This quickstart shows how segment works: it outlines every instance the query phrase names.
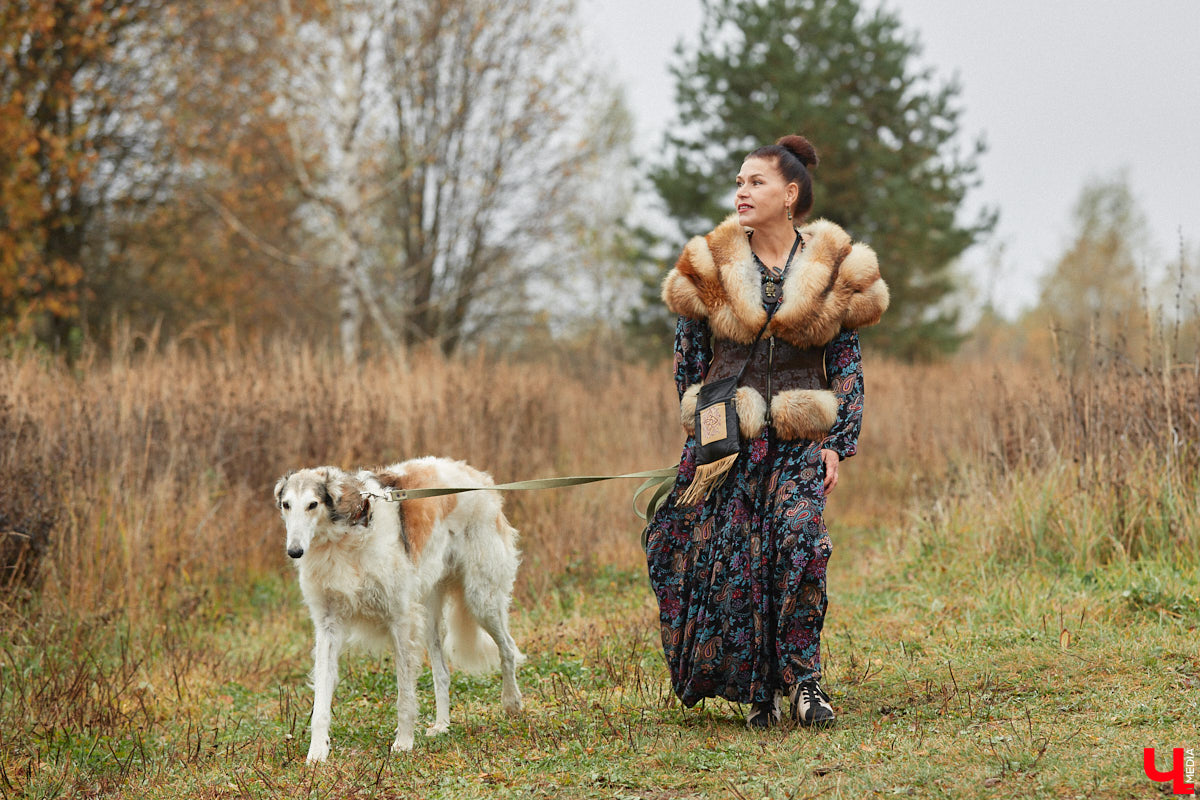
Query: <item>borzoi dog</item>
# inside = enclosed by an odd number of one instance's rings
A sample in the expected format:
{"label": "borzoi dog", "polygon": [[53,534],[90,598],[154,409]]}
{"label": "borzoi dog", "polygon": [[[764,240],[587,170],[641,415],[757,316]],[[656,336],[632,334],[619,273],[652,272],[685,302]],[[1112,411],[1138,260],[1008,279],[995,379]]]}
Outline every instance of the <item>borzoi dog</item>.
{"label": "borzoi dog", "polygon": [[514,672],[522,657],[508,630],[508,609],[518,564],[517,533],[502,513],[499,492],[479,491],[394,502],[383,499],[388,489],[494,485],[491,477],[461,462],[431,457],[403,462],[372,472],[347,473],[335,467],[306,469],[284,475],[275,486],[275,498],[287,530],[287,552],[298,568],[300,586],[315,628],[313,685],[314,701],[308,762],[324,761],[329,754],[331,705],[338,674],[338,657],[343,644],[358,642],[377,648],[391,647],[396,657],[398,726],[392,752],[412,750],[417,709],[416,686],[421,666],[421,638],[430,658],[435,692],[436,718],[426,735],[434,736],[449,729],[449,675],[445,653],[460,668],[472,670],[494,667],[498,654],[503,678],[501,702],[508,713],[519,713],[522,700]]}

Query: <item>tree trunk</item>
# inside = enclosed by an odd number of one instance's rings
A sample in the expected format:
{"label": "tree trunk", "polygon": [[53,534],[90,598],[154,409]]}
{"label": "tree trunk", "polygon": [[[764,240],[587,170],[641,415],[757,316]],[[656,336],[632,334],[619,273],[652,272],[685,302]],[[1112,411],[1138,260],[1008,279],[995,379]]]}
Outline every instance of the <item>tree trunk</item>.
{"label": "tree trunk", "polygon": [[347,249],[342,258],[338,271],[340,279],[339,292],[339,328],[341,349],[344,363],[349,366],[355,364],[359,358],[363,311],[356,286],[357,253]]}

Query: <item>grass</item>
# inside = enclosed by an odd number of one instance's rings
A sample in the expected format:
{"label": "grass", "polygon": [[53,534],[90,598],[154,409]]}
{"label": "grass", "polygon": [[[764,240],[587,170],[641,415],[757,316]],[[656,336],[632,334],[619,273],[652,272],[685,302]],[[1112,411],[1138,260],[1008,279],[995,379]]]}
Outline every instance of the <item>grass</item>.
{"label": "grass", "polygon": [[[389,657],[348,654],[335,702],[331,761],[317,768],[306,766],[310,630],[291,575],[267,575],[237,599],[214,604],[203,594],[161,616],[163,623],[134,625],[116,618],[10,626],[4,640],[0,797],[264,798],[409,796],[431,798],[579,797],[589,798],[1154,797],[1160,792],[1141,772],[1142,747],[1192,746],[1200,666],[1196,643],[1200,612],[1195,576],[1149,560],[1082,573],[944,564],[921,557],[920,546],[866,528],[837,531],[825,642],[826,681],[841,719],[833,730],[745,731],[738,708],[721,700],[686,710],[672,697],[657,640],[656,609],[642,573],[612,569],[560,576],[539,604],[514,609],[514,630],[530,659],[520,672],[526,713],[510,719],[498,708],[499,676],[453,676],[451,734],[419,741],[412,755],[390,755],[396,691]],[[420,686],[424,717],[431,713],[432,684],[427,671]]]}
{"label": "grass", "polygon": [[[484,357],[451,361],[430,353],[374,359],[361,368],[348,368],[326,354],[264,344],[230,352],[194,353],[175,345],[158,354],[96,356],[71,368],[26,354],[0,361],[0,486],[7,487],[0,508],[0,589],[21,583],[21,573],[12,569],[10,530],[32,538],[43,554],[36,565],[43,599],[80,614],[119,605],[135,613],[163,605],[180,586],[213,586],[228,576],[268,571],[279,559],[270,489],[281,474],[304,465],[375,466],[431,453],[471,461],[502,481],[542,476],[628,472],[673,464],[678,457],[678,430],[661,422],[672,419],[673,388],[660,372],[637,366],[601,365],[589,381],[565,376],[549,365],[492,363]],[[573,563],[634,563],[638,541],[625,535],[632,485],[606,484],[592,491],[515,494],[507,503],[513,519],[520,519],[530,576],[554,577]],[[546,588],[540,581],[528,581],[531,596]]]}
{"label": "grass", "polygon": [[[671,693],[657,638],[657,614],[646,580],[626,483],[509,496],[505,503],[525,551],[512,622],[529,660],[520,673],[528,708],[515,719],[499,710],[499,676],[454,677],[451,734],[418,742],[412,755],[390,755],[396,690],[388,657],[348,654],[335,703],[331,762],[306,767],[311,631],[282,547],[269,487],[287,469],[314,464],[371,465],[429,452],[468,459],[503,480],[567,474],[619,473],[674,463],[679,441],[669,371],[597,361],[584,366],[508,363],[411,353],[350,370],[319,352],[258,344],[212,353],[169,342],[152,354],[118,341],[109,357],[87,354],[73,367],[22,352],[0,363],[0,798],[565,797],[571,798],[1158,797],[1162,791],[1142,774],[1142,748],[1195,747],[1200,651],[1200,362],[1151,368],[1116,359],[1073,374],[1031,364],[966,362],[911,366],[867,359],[867,415],[858,457],[847,464],[827,516],[834,540],[825,652],[826,682],[841,718],[834,730],[746,732],[739,709],[721,700],[684,710]],[[420,688],[427,716],[432,688],[427,675]]]}

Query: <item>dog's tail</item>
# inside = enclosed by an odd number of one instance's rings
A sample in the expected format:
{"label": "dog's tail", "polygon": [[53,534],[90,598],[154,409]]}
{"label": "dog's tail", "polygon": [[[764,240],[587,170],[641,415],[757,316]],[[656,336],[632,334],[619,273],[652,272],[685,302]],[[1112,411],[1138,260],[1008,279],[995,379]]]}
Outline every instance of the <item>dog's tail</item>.
{"label": "dog's tail", "polygon": [[445,641],[446,654],[455,667],[469,673],[479,673],[492,671],[498,668],[500,663],[498,646],[479,624],[466,605],[461,586],[457,586],[447,593],[444,611],[447,627]]}
{"label": "dog's tail", "polygon": [[[470,673],[477,673],[495,670],[500,666],[499,648],[490,635],[482,628],[465,601],[463,584],[456,581],[446,588],[443,612],[446,625],[445,649],[447,656],[456,667]],[[500,573],[508,572],[507,576],[500,579],[505,585],[500,595],[506,604],[511,595],[512,585],[520,558],[517,546],[518,532],[508,521],[502,512],[498,512],[495,522],[495,529],[502,543],[503,553],[496,553],[495,557]],[[518,664],[525,662],[525,657],[518,649],[516,658]]]}
{"label": "dog's tail", "polygon": [[[499,650],[494,640],[480,625],[466,604],[461,584],[450,586],[445,596],[444,617],[446,624],[446,633],[444,647],[447,656],[455,667],[469,673],[477,674],[497,670],[500,665]],[[524,662],[525,656],[518,651],[517,664]]]}
{"label": "dog's tail", "polygon": [[497,517],[496,524],[502,540],[507,550],[519,559],[519,554],[517,544],[519,537],[519,531],[511,525],[503,513],[504,512],[500,512]]}

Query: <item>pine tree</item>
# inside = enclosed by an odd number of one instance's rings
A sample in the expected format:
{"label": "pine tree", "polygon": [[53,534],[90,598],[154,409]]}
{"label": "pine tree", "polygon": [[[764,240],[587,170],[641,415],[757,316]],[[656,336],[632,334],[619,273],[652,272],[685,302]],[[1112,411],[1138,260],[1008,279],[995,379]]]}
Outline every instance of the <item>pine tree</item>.
{"label": "pine tree", "polygon": [[957,346],[957,312],[951,304],[953,260],[994,226],[995,214],[986,210],[971,224],[957,220],[966,192],[976,184],[977,158],[984,146],[978,140],[964,156],[959,145],[958,84],[935,82],[933,72],[915,65],[921,49],[916,37],[905,33],[896,14],[886,9],[865,10],[859,0],[704,0],[704,20],[698,46],[679,50],[674,68],[678,117],[665,139],[666,161],[652,172],[655,185],[685,236],[703,232],[731,212],[733,180],[746,153],[785,134],[800,132],[814,143],[822,160],[814,174],[814,217],[828,218],[876,249],[892,295],[892,307],[869,336],[871,345],[908,358],[928,357]]}

